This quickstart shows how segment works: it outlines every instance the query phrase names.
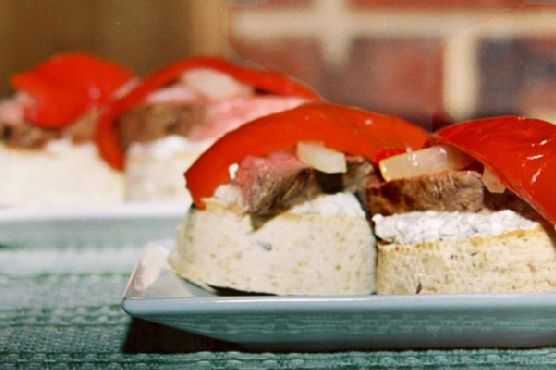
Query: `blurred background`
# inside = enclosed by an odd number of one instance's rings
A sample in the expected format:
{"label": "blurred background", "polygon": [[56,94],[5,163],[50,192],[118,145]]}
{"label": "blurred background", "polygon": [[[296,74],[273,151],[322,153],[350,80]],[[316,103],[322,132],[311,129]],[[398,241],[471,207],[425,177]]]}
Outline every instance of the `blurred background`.
{"label": "blurred background", "polygon": [[433,129],[455,120],[498,114],[523,114],[556,121],[556,1],[478,0],[117,0],[40,0],[0,0],[0,44],[3,48],[0,63],[0,96],[10,95],[10,76],[17,71],[28,69],[55,53],[63,51],[88,51],[98,56],[124,64],[141,75],[151,73],[169,62],[199,54],[216,54],[238,61],[288,73],[309,84],[330,100],[382,112],[400,115]]}

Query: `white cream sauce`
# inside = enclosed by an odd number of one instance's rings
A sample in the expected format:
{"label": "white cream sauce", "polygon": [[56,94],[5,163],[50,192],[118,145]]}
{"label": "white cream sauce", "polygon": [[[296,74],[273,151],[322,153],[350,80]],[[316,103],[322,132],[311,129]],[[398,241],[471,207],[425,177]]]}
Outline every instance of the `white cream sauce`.
{"label": "white cream sauce", "polygon": [[435,242],[449,240],[453,241],[464,240],[474,236],[491,236],[500,235],[506,232],[519,229],[531,229],[539,226],[540,224],[529,220],[515,212],[508,210],[503,211],[478,213],[472,212],[441,212],[435,211],[411,212],[386,216],[378,214],[372,217],[375,227],[375,233],[380,238],[393,244],[412,245],[427,242]]}

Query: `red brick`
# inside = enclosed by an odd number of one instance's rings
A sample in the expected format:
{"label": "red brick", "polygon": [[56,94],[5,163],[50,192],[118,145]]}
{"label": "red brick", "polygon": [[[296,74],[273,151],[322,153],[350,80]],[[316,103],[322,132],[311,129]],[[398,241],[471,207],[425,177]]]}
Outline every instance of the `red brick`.
{"label": "red brick", "polygon": [[479,104],[477,110],[477,115],[510,114],[525,114],[538,111],[549,111],[556,112],[556,49],[556,38],[547,38],[517,39],[504,39],[486,40],[481,43],[479,56],[480,78]]}
{"label": "red brick", "polygon": [[424,125],[430,127],[434,118],[442,111],[442,41],[434,39],[359,39],[354,42],[350,59],[348,65],[341,69],[332,71],[329,75],[329,81],[327,86],[324,90],[325,95],[336,101],[386,113],[395,114],[419,121]]}
{"label": "red brick", "polygon": [[526,42],[533,52],[535,52],[547,57],[553,56],[553,59],[556,55],[556,38],[550,38],[540,38],[524,40]]}
{"label": "red brick", "polygon": [[234,7],[239,8],[243,7],[248,8],[294,8],[307,7],[312,6],[315,0],[251,0],[243,1],[235,1]]}
{"label": "red brick", "polygon": [[554,118],[556,115],[556,94],[553,92],[556,91],[556,77],[554,77],[549,80],[541,80],[533,81],[521,91],[518,97],[517,108],[520,113],[527,115],[532,114],[532,112],[550,112]]}
{"label": "red brick", "polygon": [[391,8],[424,9],[476,9],[499,8],[511,8],[522,5],[527,2],[523,0],[349,0],[352,6],[359,8]]}
{"label": "red brick", "polygon": [[243,40],[235,38],[231,42],[233,48],[241,58],[251,61],[265,68],[288,74],[297,78],[306,84],[318,91],[322,89],[321,76],[324,69],[324,64],[318,40],[306,39],[286,39],[260,40]]}
{"label": "red brick", "polygon": [[530,114],[530,112],[550,112],[553,117],[556,117],[556,37],[543,37],[545,38],[523,39],[516,41],[520,46],[521,57],[526,58],[520,62],[525,65],[522,67],[523,75],[515,103],[515,109],[521,113],[526,114]]}

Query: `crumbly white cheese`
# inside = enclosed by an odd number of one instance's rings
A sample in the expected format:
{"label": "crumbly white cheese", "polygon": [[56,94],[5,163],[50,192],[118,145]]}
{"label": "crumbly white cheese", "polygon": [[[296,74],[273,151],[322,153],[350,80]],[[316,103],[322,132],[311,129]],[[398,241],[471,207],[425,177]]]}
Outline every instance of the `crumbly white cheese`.
{"label": "crumbly white cheese", "polygon": [[443,212],[431,211],[396,214],[390,216],[374,215],[372,219],[375,225],[375,232],[378,237],[391,243],[406,245],[413,245],[425,242],[434,242],[446,240],[464,240],[474,236],[493,236],[502,234],[509,231],[520,229],[531,229],[539,226],[539,225],[510,210],[480,213],[470,212]]}
{"label": "crumbly white cheese", "polygon": [[242,208],[243,208],[243,203],[241,191],[239,187],[231,185],[219,185],[214,194],[214,198],[228,204],[236,204]]}
{"label": "crumbly white cheese", "polygon": [[327,194],[323,194],[295,206],[290,211],[291,213],[300,214],[316,214],[326,216],[340,216],[365,218],[365,214],[360,203],[352,193],[344,192],[343,193]]}
{"label": "crumbly white cheese", "polygon": [[123,197],[123,183],[121,174],[111,169],[98,155],[94,144],[73,145],[70,141],[62,140],[49,143],[47,148],[40,150],[13,149],[0,145],[0,172],[2,180],[0,184],[0,206],[37,207],[64,206],[89,206],[108,205],[120,203]]}
{"label": "crumbly white cheese", "polygon": [[45,147],[45,150],[50,153],[60,153],[76,151],[89,155],[93,155],[97,156],[97,149],[95,145],[91,143],[82,144],[78,145],[74,145],[70,138],[65,138],[49,141]]}
{"label": "crumbly white cheese", "polygon": [[[288,212],[296,214],[316,214],[326,216],[333,216],[356,217],[364,218],[365,214],[359,202],[352,193],[344,192],[333,194],[322,194],[312,199],[307,200],[291,208]],[[236,204],[243,208],[243,202],[240,188],[232,185],[220,185],[215,192],[214,198],[226,203]]]}
{"label": "crumbly white cheese", "polygon": [[147,155],[152,158],[162,160],[170,158],[180,153],[187,152],[196,152],[201,153],[205,150],[212,144],[212,140],[198,141],[194,141],[182,136],[168,136],[146,143],[134,143],[130,148],[128,154],[131,156],[142,156]]}
{"label": "crumbly white cheese", "polygon": [[183,174],[199,156],[211,143],[207,141],[197,142],[183,137],[169,136],[144,144],[134,143],[128,152],[125,179],[125,200],[133,202],[143,202],[147,201],[160,202],[171,202],[184,204],[187,208],[191,202],[191,198],[185,187],[185,182]]}

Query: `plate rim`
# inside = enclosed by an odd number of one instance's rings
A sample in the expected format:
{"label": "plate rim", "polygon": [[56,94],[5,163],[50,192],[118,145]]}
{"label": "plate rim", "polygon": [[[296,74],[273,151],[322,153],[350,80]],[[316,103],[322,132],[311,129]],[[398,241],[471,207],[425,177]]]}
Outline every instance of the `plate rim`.
{"label": "plate rim", "polygon": [[151,315],[158,315],[182,313],[226,313],[230,312],[301,311],[313,312],[330,311],[408,311],[409,307],[411,311],[460,310],[502,310],[515,311],[530,308],[539,309],[550,306],[556,308],[556,293],[529,293],[517,294],[509,293],[504,294],[402,295],[337,296],[312,297],[308,296],[248,296],[226,297],[217,296],[199,297],[181,297],[139,298],[123,297],[122,304],[124,311],[133,316],[146,314]]}
{"label": "plate rim", "polygon": [[99,206],[73,207],[22,207],[4,208],[0,207],[0,223],[27,222],[60,221],[111,219],[142,218],[163,217],[184,217],[189,208],[187,204],[182,204],[158,202],[137,202],[135,203],[129,203],[113,205]]}

